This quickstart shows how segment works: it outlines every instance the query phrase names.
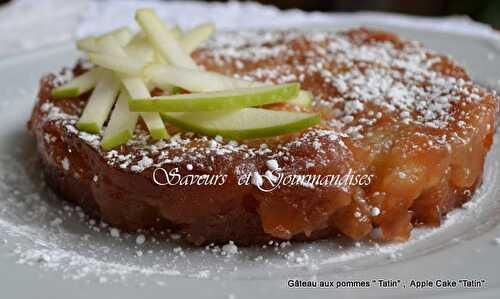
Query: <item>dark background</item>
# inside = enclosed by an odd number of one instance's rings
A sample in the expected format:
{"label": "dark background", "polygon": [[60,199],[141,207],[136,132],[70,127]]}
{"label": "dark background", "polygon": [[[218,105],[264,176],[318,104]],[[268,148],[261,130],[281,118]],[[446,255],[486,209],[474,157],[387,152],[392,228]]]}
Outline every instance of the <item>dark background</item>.
{"label": "dark background", "polygon": [[[265,4],[271,4],[283,9],[297,8],[308,11],[337,11],[341,12],[364,11],[368,10],[373,11],[392,12],[416,15],[431,16],[462,15],[467,15],[473,19],[482,22],[492,25],[498,29],[500,28],[500,0],[419,0],[258,0],[256,1]],[[0,3],[5,3],[10,1],[4,0],[0,0]],[[224,1],[218,0],[220,3]]]}
{"label": "dark background", "polygon": [[259,2],[266,4],[272,4],[282,8],[298,8],[309,11],[340,11],[347,12],[368,10],[373,11],[392,12],[416,15],[429,16],[463,15],[467,15],[473,19],[482,22],[490,24],[500,29],[500,0],[469,0],[465,1],[435,0],[341,0],[276,0],[272,1],[260,0]]}

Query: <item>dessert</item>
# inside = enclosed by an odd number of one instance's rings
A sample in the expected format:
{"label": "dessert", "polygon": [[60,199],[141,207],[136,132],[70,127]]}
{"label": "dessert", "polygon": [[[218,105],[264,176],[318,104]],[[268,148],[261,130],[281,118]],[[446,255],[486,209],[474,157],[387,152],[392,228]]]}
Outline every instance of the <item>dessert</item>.
{"label": "dessert", "polygon": [[[161,23],[151,11],[141,10],[136,17],[142,31],[135,34],[121,30],[80,42],[79,47],[90,52],[91,68],[79,62],[69,73],[77,78],[67,83],[59,74],[42,77],[38,99],[28,126],[35,137],[47,181],[62,197],[82,206],[88,213],[124,230],[133,231],[139,229],[169,230],[181,233],[187,241],[198,245],[212,242],[225,243],[230,240],[242,245],[261,243],[271,239],[310,240],[344,235],[352,239],[406,240],[416,225],[438,226],[449,211],[460,206],[469,199],[481,182],[484,159],[493,141],[499,96],[473,83],[464,70],[448,58],[425,48],[418,43],[404,40],[393,34],[361,28],[338,33],[289,31],[244,32],[217,34],[201,47],[197,48],[213,31],[213,25],[203,25],[187,38]],[[269,102],[257,92],[268,89],[285,92]],[[303,174],[300,184],[276,184],[281,178]],[[212,106],[198,99],[215,94],[227,96]],[[320,184],[334,177],[347,178],[343,184]],[[164,184],[170,174],[176,179],[174,183]],[[224,103],[234,102],[231,110],[223,109]],[[237,100],[246,92],[252,100]],[[290,87],[294,91],[286,94],[283,87]],[[154,105],[174,100],[167,105]]]}

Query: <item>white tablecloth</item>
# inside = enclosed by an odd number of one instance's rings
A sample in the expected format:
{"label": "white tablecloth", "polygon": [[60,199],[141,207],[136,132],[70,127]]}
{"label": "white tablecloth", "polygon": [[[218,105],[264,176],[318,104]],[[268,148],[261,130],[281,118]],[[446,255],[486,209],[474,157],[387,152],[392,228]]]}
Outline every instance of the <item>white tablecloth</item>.
{"label": "white tablecloth", "polygon": [[136,28],[133,19],[134,10],[141,7],[155,8],[160,16],[170,23],[179,23],[184,29],[206,21],[213,21],[219,29],[228,29],[299,26],[304,24],[333,23],[347,20],[415,27],[438,31],[458,32],[486,37],[496,41],[500,50],[500,35],[488,26],[471,20],[467,17],[459,16],[436,18],[413,17],[393,14],[367,13],[346,14],[342,13],[309,13],[297,10],[281,11],[274,7],[248,2],[208,3],[189,1],[141,1],[109,0],[105,1],[87,0],[17,0],[0,8],[0,56],[8,55],[68,41],[85,35],[102,32],[124,25],[129,25]]}

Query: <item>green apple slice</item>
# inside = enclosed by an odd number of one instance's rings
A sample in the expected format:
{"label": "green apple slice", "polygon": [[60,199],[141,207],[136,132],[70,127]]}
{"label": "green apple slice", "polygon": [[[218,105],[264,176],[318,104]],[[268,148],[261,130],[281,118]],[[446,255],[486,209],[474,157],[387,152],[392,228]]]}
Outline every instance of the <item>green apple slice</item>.
{"label": "green apple slice", "polygon": [[51,92],[51,96],[55,99],[60,99],[67,98],[76,97],[94,88],[99,77],[100,72],[100,68],[93,68],[87,72],[58,87],[54,88]]}
{"label": "green apple slice", "polygon": [[165,59],[158,53],[150,42],[147,34],[142,31],[139,31],[125,48],[127,55],[135,59],[141,59],[148,62],[153,61],[157,63],[163,64],[167,63]]}
{"label": "green apple slice", "polygon": [[102,34],[104,35],[97,36],[97,40],[99,41],[101,39],[111,36],[116,39],[116,40],[120,46],[124,47],[125,46],[129,43],[133,36],[133,31],[128,27],[124,26],[114,30],[108,33]]}
{"label": "green apple slice", "polygon": [[138,32],[135,36],[130,42],[124,49],[128,57],[130,57],[136,60],[140,60],[143,62],[148,63],[154,61],[155,57],[155,52],[147,39],[147,36],[142,32]]}
{"label": "green apple slice", "polygon": [[101,53],[89,53],[89,61],[101,67],[115,71],[119,73],[124,74],[135,76],[141,76],[146,63],[142,61],[133,60],[128,57],[123,57]]}
{"label": "green apple slice", "polygon": [[128,108],[128,101],[130,97],[126,91],[122,90],[113,110],[108,124],[104,132],[101,144],[102,148],[107,151],[127,142],[133,135],[139,114],[135,112],[130,112]]}
{"label": "green apple slice", "polygon": [[179,41],[183,35],[183,32],[179,25],[175,25],[171,30],[172,34],[177,41]]}
{"label": "green apple slice", "polygon": [[[141,117],[145,122],[151,136],[155,140],[169,137],[168,133],[165,128],[163,121],[158,113],[141,113]],[[138,76],[127,77],[121,72],[119,76],[125,88],[132,97],[144,97],[149,98],[150,94],[145,82]],[[126,68],[126,66],[130,61],[125,50],[117,44],[116,40],[112,36],[103,38],[99,45],[102,52],[106,55],[111,54],[115,58],[123,60],[121,65]],[[108,63],[108,65],[115,65],[112,63]]]}
{"label": "green apple slice", "polygon": [[76,43],[77,48],[82,51],[95,51],[96,49],[96,37],[94,36],[91,36],[87,37],[77,40]]}
{"label": "green apple slice", "polygon": [[[113,36],[106,36],[99,40],[96,46],[98,52],[89,52],[89,60],[93,63],[120,73],[123,74],[141,76],[143,71],[144,66],[148,63],[145,59],[130,59],[126,51],[121,47]],[[141,42],[139,39],[136,39],[131,47],[138,51],[146,51],[144,48],[140,50],[136,49]],[[141,56],[146,55],[144,53],[136,53],[136,55]]]}
{"label": "green apple slice", "polygon": [[179,86],[191,92],[202,92],[219,91],[243,88],[248,88],[269,86],[272,85],[261,82],[247,81],[218,73],[196,69],[197,70],[162,64],[150,64],[144,68],[143,72],[145,77],[158,84],[171,84]]}
{"label": "green apple slice", "polygon": [[183,130],[199,133],[211,136],[219,135],[227,138],[236,140],[267,137],[280,135],[298,131],[315,125],[320,122],[320,114],[297,112],[279,111],[256,108],[243,108],[245,109],[208,112],[165,112],[161,113],[162,117],[171,124]]}
{"label": "green apple slice", "polygon": [[147,9],[139,9],[136,13],[136,19],[142,29],[148,36],[150,41],[154,46],[163,58],[167,60],[170,64],[193,69],[197,68],[196,64],[190,56],[186,54],[172,33],[158,17],[153,10]]}
{"label": "green apple slice", "polygon": [[98,50],[97,52],[100,53],[122,57],[127,57],[126,53],[123,49],[123,48],[114,37],[114,36],[109,35],[111,36],[105,36],[99,39],[97,44]]}
{"label": "green apple slice", "polygon": [[81,130],[91,133],[100,133],[103,124],[107,118],[112,108],[117,96],[120,84],[112,72],[104,70],[84,109],[82,115],[77,123],[77,127]]}
{"label": "green apple slice", "polygon": [[215,25],[212,23],[206,23],[199,25],[188,31],[184,34],[180,40],[181,46],[186,53],[190,54],[211,36],[215,31]]}
{"label": "green apple slice", "polygon": [[[297,96],[294,98],[287,101],[287,104],[290,104],[299,106],[307,108],[311,106],[313,98],[313,95],[310,91],[300,90]],[[247,88],[252,87],[269,86],[265,83],[261,82],[254,82],[233,78],[229,77],[229,78],[233,79],[232,84],[238,88]]]}
{"label": "green apple slice", "polygon": [[[159,87],[172,85],[180,87],[191,92],[207,92],[229,90],[243,88],[263,87],[270,85],[260,82],[255,82],[238,79],[218,73],[200,70],[195,70],[163,64],[150,64],[144,68],[144,76],[150,80]],[[301,90],[296,98],[286,102],[288,103],[309,108],[312,101],[312,94],[308,91]]]}
{"label": "green apple slice", "polygon": [[[170,137],[161,118],[159,113],[153,112],[142,112],[141,116],[146,124],[149,132],[153,139],[157,140],[166,138]],[[131,97],[138,98],[146,98],[146,99],[151,97],[148,89],[142,78],[133,77],[131,78],[123,78],[122,82],[124,86],[127,90]]]}
{"label": "green apple slice", "polygon": [[180,87],[191,92],[207,92],[229,90],[240,88],[246,88],[255,87],[253,82],[245,81],[234,78],[217,73],[199,70],[196,70],[162,64],[148,65],[144,70],[144,76],[159,86],[162,86],[168,84]]}
{"label": "green apple slice", "polygon": [[[310,91],[300,90],[298,94],[295,98],[289,100],[287,103],[308,108],[312,105],[313,95]],[[229,77],[233,80],[231,83],[239,88],[259,87],[262,86],[268,86],[268,84],[261,82],[256,82],[248,81]]]}
{"label": "green apple slice", "polygon": [[183,94],[145,98],[138,98],[131,95],[133,99],[129,101],[129,107],[131,111],[142,112],[178,112],[201,111],[211,111],[225,109],[233,109],[257,106],[274,103],[284,102],[297,96],[300,87],[298,83],[289,83],[287,84],[222,91],[202,93]]}
{"label": "green apple slice", "polygon": [[124,46],[128,44],[132,38],[133,34],[131,29],[127,27],[121,27],[117,29],[99,36],[92,36],[81,39],[76,41],[77,48],[83,51],[88,51],[95,52],[98,48],[98,44],[99,40],[106,37],[113,36],[117,41],[120,46]]}

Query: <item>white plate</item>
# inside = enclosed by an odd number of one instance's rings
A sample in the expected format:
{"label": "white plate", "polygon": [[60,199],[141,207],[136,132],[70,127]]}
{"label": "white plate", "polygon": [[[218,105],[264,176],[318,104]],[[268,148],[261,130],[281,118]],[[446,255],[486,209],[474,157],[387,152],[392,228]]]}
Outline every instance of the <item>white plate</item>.
{"label": "white plate", "polygon": [[[43,184],[36,161],[33,141],[27,133],[26,124],[33,105],[40,76],[66,65],[72,65],[78,55],[71,45],[67,45],[0,60],[0,87],[3,95],[0,101],[0,231],[0,293],[10,298],[68,298],[110,297],[119,298],[179,297],[188,298],[208,297],[213,298],[253,298],[259,296],[278,298],[293,298],[305,296],[347,298],[371,297],[434,296],[441,298],[465,298],[471,295],[492,298],[500,297],[500,279],[498,275],[500,246],[495,246],[495,239],[500,237],[500,205],[498,201],[500,194],[500,149],[498,138],[488,156],[483,185],[466,208],[452,212],[443,226],[437,229],[417,229],[407,243],[381,245],[377,247],[365,245],[356,246],[330,241],[323,241],[310,244],[293,244],[284,248],[240,248],[241,253],[228,258],[208,250],[183,248],[181,253],[173,249],[179,246],[173,242],[158,244],[149,240],[143,245],[136,245],[135,236],[122,234],[118,239],[109,237],[109,228],[101,228],[100,232],[90,229],[79,211],[61,202]],[[475,80],[493,88],[500,77],[500,53],[489,41],[472,37],[391,27],[386,29],[423,42],[428,47],[451,55],[466,67]],[[460,287],[446,289],[382,288],[376,287],[352,289],[287,289],[287,278],[345,281],[355,280],[394,279],[408,285],[410,280],[463,279],[485,280],[486,284],[483,288],[464,289]],[[353,26],[357,24],[346,24],[327,27],[332,30]]]}

